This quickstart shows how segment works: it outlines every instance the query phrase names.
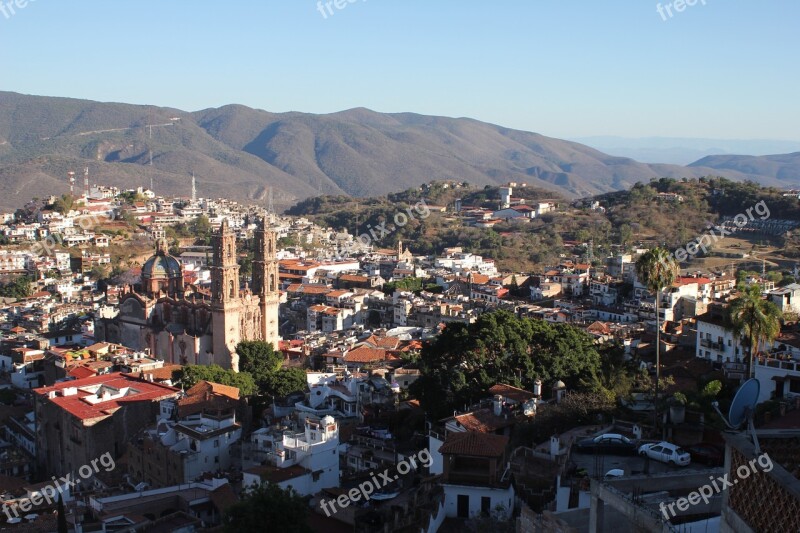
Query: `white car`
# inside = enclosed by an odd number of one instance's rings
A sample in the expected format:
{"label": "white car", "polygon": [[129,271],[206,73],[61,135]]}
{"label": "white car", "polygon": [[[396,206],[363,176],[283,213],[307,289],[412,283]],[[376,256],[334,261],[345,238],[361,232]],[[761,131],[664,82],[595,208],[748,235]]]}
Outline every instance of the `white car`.
{"label": "white car", "polygon": [[686,466],[690,464],[691,460],[690,454],[678,446],[665,441],[657,443],[644,444],[638,448],[639,455],[648,457],[651,459],[670,464],[680,466]]}

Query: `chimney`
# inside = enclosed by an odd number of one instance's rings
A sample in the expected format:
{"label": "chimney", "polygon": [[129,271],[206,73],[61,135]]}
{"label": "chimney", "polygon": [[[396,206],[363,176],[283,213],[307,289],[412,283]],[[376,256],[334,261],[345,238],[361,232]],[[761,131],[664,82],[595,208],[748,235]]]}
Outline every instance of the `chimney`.
{"label": "chimney", "polygon": [[550,443],[550,453],[552,457],[557,457],[560,453],[560,439],[558,435],[553,435],[555,436],[551,436]]}
{"label": "chimney", "polygon": [[541,398],[542,396],[542,382],[539,378],[534,381],[533,393],[536,398]]}
{"label": "chimney", "polygon": [[493,399],[493,411],[495,416],[500,416],[502,412],[502,397],[499,395],[495,395]]}

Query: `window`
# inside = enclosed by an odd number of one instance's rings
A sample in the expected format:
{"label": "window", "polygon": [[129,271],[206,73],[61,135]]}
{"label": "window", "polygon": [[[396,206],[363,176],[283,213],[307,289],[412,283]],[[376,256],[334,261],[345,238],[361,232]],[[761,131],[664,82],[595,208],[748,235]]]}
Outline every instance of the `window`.
{"label": "window", "polygon": [[795,393],[800,394],[800,379],[791,379],[790,383],[790,387],[789,389],[791,393]]}
{"label": "window", "polygon": [[214,441],[214,448],[218,448],[219,446],[219,440],[217,439],[215,440]]}

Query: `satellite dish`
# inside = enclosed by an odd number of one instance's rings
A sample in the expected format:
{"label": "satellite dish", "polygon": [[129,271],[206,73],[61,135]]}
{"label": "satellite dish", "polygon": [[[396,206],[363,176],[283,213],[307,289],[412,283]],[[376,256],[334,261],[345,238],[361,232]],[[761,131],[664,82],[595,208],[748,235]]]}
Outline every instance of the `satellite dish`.
{"label": "satellite dish", "polygon": [[731,404],[727,420],[723,414],[719,410],[718,402],[713,402],[712,406],[732,431],[738,430],[744,422],[748,422],[748,427],[755,449],[756,454],[761,454],[760,447],[753,422],[754,414],[760,391],[760,383],[756,378],[751,378],[742,385],[737,392]]}
{"label": "satellite dish", "polygon": [[740,387],[735,396],[730,407],[728,418],[729,425],[734,429],[738,429],[747,419],[748,411],[754,410],[757,402],[760,390],[760,383],[756,378],[751,378]]}

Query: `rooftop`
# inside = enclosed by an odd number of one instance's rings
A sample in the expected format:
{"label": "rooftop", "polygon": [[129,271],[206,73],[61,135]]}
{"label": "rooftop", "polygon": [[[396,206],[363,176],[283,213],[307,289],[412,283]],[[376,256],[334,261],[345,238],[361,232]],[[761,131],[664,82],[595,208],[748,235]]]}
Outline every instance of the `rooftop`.
{"label": "rooftop", "polygon": [[452,433],[448,435],[444,443],[438,451],[442,454],[449,454],[482,457],[500,457],[504,455],[507,446],[509,442],[509,438],[505,436],[470,431],[462,433]]}
{"label": "rooftop", "polygon": [[127,404],[135,402],[155,401],[171,397],[178,393],[178,389],[140,379],[128,374],[113,373],[58,383],[52,386],[33,389],[41,402],[49,401],[70,413],[73,416],[83,421],[108,417]]}

